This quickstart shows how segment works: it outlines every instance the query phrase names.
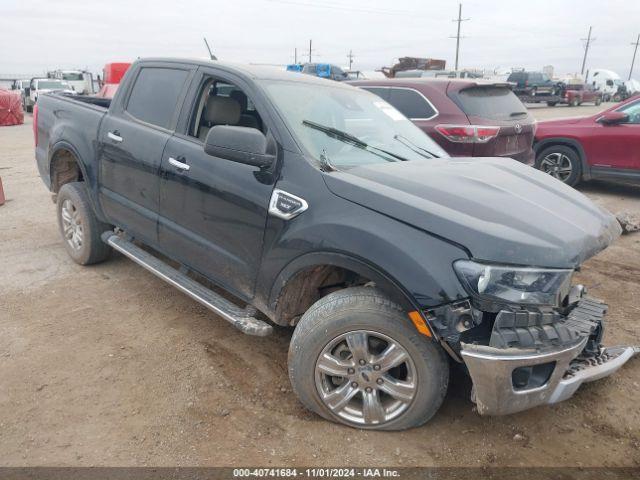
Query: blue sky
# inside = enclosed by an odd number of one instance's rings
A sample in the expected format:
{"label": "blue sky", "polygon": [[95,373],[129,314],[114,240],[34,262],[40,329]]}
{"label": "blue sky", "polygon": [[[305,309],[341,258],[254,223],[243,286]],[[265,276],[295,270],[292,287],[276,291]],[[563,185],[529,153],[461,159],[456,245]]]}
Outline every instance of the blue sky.
{"label": "blue sky", "polygon": [[[396,0],[392,2],[375,0],[245,0],[221,1],[209,0],[167,1],[112,0],[96,2],[88,0],[0,0],[0,73],[36,73],[55,68],[88,68],[96,73],[108,61],[124,61],[146,56],[205,56],[206,51],[201,37],[206,36],[220,59],[244,62],[283,64],[293,61],[294,47],[304,59],[310,37],[314,40],[314,60],[345,65],[350,48],[355,56],[354,68],[368,70],[391,64],[398,56],[421,56],[445,59],[453,67],[456,41],[448,37],[455,34],[456,26],[451,20],[457,15],[458,1]],[[630,44],[640,32],[640,1],[538,0],[534,2],[498,0],[463,0],[463,16],[472,19],[463,24],[461,67],[515,67],[540,69],[545,65],[553,65],[557,74],[579,72],[583,50],[581,38],[586,37],[589,25],[593,25],[595,40],[589,54],[588,66],[592,68],[610,68],[626,78],[634,49]]]}

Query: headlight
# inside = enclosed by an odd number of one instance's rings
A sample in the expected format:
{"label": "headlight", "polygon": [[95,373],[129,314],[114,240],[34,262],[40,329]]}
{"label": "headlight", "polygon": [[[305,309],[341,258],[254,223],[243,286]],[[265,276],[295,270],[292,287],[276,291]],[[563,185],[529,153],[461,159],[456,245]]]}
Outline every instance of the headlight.
{"label": "headlight", "polygon": [[472,295],[488,299],[492,298],[514,303],[545,305],[557,305],[562,298],[567,294],[569,289],[573,270],[517,267],[498,265],[483,264],[467,260],[460,260],[454,263],[454,269],[465,287]]}

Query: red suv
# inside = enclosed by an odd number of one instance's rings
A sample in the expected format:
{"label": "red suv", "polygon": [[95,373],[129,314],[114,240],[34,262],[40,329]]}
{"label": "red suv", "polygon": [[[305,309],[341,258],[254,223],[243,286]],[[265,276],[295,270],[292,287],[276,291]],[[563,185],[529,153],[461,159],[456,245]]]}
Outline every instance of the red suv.
{"label": "red suv", "polygon": [[640,180],[640,96],[635,96],[603,112],[587,117],[563,119],[539,122],[535,138],[536,167],[545,172],[570,185],[574,185],[583,180],[588,180],[592,178],[607,179]]}
{"label": "red suv", "polygon": [[395,107],[453,156],[509,157],[533,166],[534,157],[532,146],[535,130],[535,121],[507,84],[492,83],[476,80],[414,78],[379,80],[348,82],[376,94]]}

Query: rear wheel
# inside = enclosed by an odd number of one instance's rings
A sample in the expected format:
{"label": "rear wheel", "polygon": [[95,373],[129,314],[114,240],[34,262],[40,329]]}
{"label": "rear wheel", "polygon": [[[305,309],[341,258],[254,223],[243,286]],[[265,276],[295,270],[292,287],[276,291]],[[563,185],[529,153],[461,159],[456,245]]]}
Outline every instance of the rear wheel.
{"label": "rear wheel", "polygon": [[319,300],[303,315],[294,332],[289,351],[289,376],[295,392],[306,407],[327,419],[358,428],[388,430],[401,430],[421,425],[430,419],[440,407],[448,386],[448,359],[439,345],[418,333],[408,320],[402,309],[373,288],[359,287],[335,292]]}
{"label": "rear wheel", "polygon": [[553,101],[548,101],[547,104],[549,107],[555,107],[557,104],[557,102]]}
{"label": "rear wheel", "polygon": [[596,97],[595,101],[595,105],[598,106],[602,103],[602,98],[600,97]]}
{"label": "rear wheel", "polygon": [[58,220],[60,231],[64,240],[65,249],[74,261],[82,265],[94,264],[105,260],[111,254],[111,248],[101,240],[100,236],[104,231],[111,230],[111,226],[100,221],[96,216],[90,203],[84,182],[74,182],[65,184],[61,187],[57,197]]}
{"label": "rear wheel", "polygon": [[536,168],[571,186],[575,186],[581,179],[581,161],[576,151],[569,147],[564,145],[555,145],[544,149],[536,156]]}

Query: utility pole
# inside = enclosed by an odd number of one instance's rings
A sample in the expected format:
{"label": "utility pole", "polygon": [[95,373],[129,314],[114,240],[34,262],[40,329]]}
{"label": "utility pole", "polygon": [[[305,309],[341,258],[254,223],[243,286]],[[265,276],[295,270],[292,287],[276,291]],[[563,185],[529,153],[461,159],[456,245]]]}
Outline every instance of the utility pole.
{"label": "utility pole", "polygon": [[310,38],[309,43],[309,53],[308,51],[309,63],[313,62],[312,61],[312,41]]}
{"label": "utility pole", "polygon": [[461,34],[461,24],[462,22],[470,20],[469,18],[463,19],[462,16],[462,5],[460,2],[459,7],[459,14],[457,19],[453,19],[452,21],[457,23],[457,32],[456,36],[449,37],[456,39],[456,45],[455,66],[455,70],[458,71],[459,61],[459,53]]}
{"label": "utility pole", "polygon": [[589,47],[592,42],[596,40],[596,38],[592,38],[591,36],[592,30],[592,25],[591,27],[590,25],[587,39],[581,39],[581,40],[586,42],[584,55],[581,70],[581,75],[583,75],[586,64],[587,55],[588,53]]}
{"label": "utility pole", "polygon": [[295,47],[294,50],[294,64],[298,64],[297,49],[297,47]]}
{"label": "utility pole", "polygon": [[640,35],[639,33],[636,42],[630,44],[635,46],[631,65],[628,80],[631,80],[632,75],[634,67],[636,56],[638,49],[639,44],[640,46]]}
{"label": "utility pole", "polygon": [[350,50],[348,55],[347,56],[348,60],[349,58],[349,70],[353,69],[352,68],[353,60],[355,58],[352,52],[352,50]]}

